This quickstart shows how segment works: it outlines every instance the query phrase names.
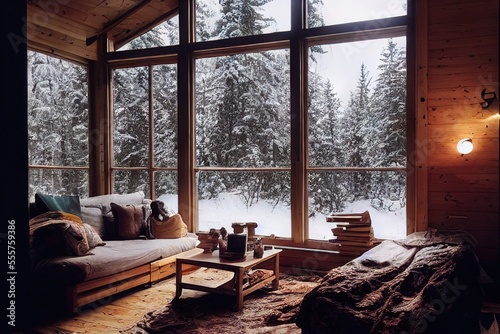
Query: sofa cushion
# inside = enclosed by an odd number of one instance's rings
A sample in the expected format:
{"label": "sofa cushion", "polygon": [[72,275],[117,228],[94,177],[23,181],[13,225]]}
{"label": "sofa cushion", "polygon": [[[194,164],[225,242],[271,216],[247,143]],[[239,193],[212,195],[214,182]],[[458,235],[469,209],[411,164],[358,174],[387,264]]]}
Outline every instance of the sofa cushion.
{"label": "sofa cushion", "polygon": [[111,210],[111,202],[122,205],[137,205],[142,204],[145,198],[144,192],[139,191],[134,193],[124,194],[112,194],[102,195],[85,198],[80,199],[80,205],[87,207],[99,207],[103,208],[103,213],[105,214]]}
{"label": "sofa cushion", "polygon": [[88,244],[88,246],[90,250],[98,246],[102,246],[106,244],[102,239],[95,229],[90,225],[86,223],[83,223],[83,226],[85,234],[87,238]]}
{"label": "sofa cushion", "polygon": [[146,202],[144,192],[139,191],[134,193],[124,194],[109,194],[90,197],[80,199],[80,203],[82,212],[82,219],[86,222],[93,226],[103,240],[114,240],[119,239],[118,234],[118,227],[115,223],[113,213],[111,209],[111,202],[121,205],[140,205]]}
{"label": "sofa cushion", "polygon": [[114,220],[114,223],[116,227],[117,235],[118,239],[126,240],[139,238],[144,231],[145,227],[145,223],[144,210],[142,205],[121,205],[114,202],[110,203]]}
{"label": "sofa cushion", "polygon": [[83,225],[78,224],[73,222],[69,222],[64,225],[64,229],[63,236],[66,247],[66,254],[74,256],[81,256],[89,254],[90,249],[85,231]]}
{"label": "sofa cushion", "polygon": [[145,240],[141,239],[127,240],[119,240],[107,241],[106,245],[94,248],[92,251],[93,255],[89,255],[81,257],[61,256],[37,262],[34,268],[34,273],[50,279],[72,283],[82,282],[88,280],[115,274],[164,258],[195,248],[198,242],[196,235],[191,235],[189,233],[187,237],[175,239],[161,239]]}
{"label": "sofa cushion", "polygon": [[178,238],[186,236],[188,231],[187,229],[187,225],[183,222],[182,218],[179,214],[175,214],[170,217],[156,217],[153,215],[151,215],[150,220],[150,226],[151,232],[154,238],[161,239],[165,239]]}
{"label": "sofa cushion", "polygon": [[37,214],[45,213],[51,211],[60,211],[76,215],[81,217],[81,211],[80,200],[78,195],[53,195],[45,194],[38,192],[35,195],[35,203]]}
{"label": "sofa cushion", "polygon": [[88,206],[81,206],[81,217],[83,222],[93,227],[93,228],[98,234],[103,239],[105,235],[105,229],[103,215],[103,208],[99,206],[94,207]]}

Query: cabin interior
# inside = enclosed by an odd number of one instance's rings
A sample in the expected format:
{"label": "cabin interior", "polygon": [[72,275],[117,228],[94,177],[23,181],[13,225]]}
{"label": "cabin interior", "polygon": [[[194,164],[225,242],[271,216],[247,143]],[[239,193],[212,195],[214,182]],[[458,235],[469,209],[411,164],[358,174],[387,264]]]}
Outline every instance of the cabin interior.
{"label": "cabin interior", "polygon": [[[405,35],[407,40],[407,163],[406,216],[407,234],[428,229],[458,229],[470,233],[477,241],[477,256],[482,266],[500,286],[499,152],[499,2],[495,0],[422,0],[408,1],[408,14],[389,20],[373,20],[369,30],[355,34],[356,23],[321,27],[308,34],[302,27],[302,1],[291,1],[291,27],[289,31],[219,40],[195,42],[193,21],[195,0],[182,1],[174,0],[42,1],[30,0],[19,11],[26,20],[22,28],[18,23],[19,17],[9,18],[26,39],[26,45],[19,41],[9,44],[85,65],[88,69],[89,127],[92,137],[89,149],[89,196],[112,193],[108,119],[111,108],[110,89],[110,70],[117,67],[172,63],[178,66],[178,185],[179,211],[190,231],[197,232],[197,214],[193,135],[193,62],[196,57],[222,55],[287,47],[291,49],[290,68],[302,68],[304,63],[303,39],[313,41],[327,40],[333,36],[339,40],[354,40],[379,36]],[[292,183],[292,201],[291,237],[263,240],[283,247],[280,263],[283,267],[324,272],[344,264],[353,258],[335,252],[328,242],[308,239],[305,224],[307,213],[304,197],[303,175],[306,167],[302,151],[303,137],[291,135],[291,174],[297,176]],[[180,44],[150,49],[114,51],[173,16],[178,17]],[[303,127],[303,107],[306,97],[301,84],[305,70],[297,70],[290,73],[291,130]],[[470,138],[474,144],[472,153],[464,154],[457,152],[457,142],[463,138]],[[5,131],[11,131],[12,124],[23,124],[26,120],[21,117],[4,122]],[[21,91],[26,82],[16,79],[12,88]],[[11,201],[26,203],[26,194],[11,197]],[[313,265],[304,262],[312,253],[317,254]],[[29,219],[24,209],[16,221]],[[18,108],[26,103],[12,101],[10,106]],[[23,152],[24,139],[20,138],[18,152]],[[12,77],[27,73],[19,69]],[[22,158],[18,165],[27,166],[27,161]],[[14,53],[12,60],[19,63],[19,57]],[[147,197],[155,198],[154,189]],[[495,94],[496,99],[485,100]],[[18,139],[23,132],[14,134]]]}

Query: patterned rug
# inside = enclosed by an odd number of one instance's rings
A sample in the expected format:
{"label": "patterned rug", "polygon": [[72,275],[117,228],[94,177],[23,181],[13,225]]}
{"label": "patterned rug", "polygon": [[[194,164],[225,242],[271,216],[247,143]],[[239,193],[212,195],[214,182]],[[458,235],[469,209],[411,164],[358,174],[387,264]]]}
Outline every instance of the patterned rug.
{"label": "patterned rug", "polygon": [[290,334],[302,332],[295,324],[295,317],[302,299],[305,294],[318,284],[319,276],[293,276],[281,275],[279,289],[273,291],[271,285],[256,291],[245,297],[243,311],[234,311],[235,297],[194,291],[184,298],[184,291],[180,299],[174,301],[162,308],[148,313],[134,326],[120,332],[124,334],[186,333],[190,334],[201,333],[206,334],[215,333],[248,334],[271,333]]}

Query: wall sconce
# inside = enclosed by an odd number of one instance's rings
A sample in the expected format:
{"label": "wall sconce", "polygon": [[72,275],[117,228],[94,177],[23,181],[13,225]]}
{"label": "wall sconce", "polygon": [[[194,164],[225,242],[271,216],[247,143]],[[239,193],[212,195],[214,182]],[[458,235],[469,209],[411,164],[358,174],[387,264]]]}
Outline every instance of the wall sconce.
{"label": "wall sconce", "polygon": [[481,98],[485,101],[481,103],[481,105],[483,109],[487,109],[493,102],[496,98],[496,93],[494,92],[487,93],[485,88],[481,92]]}
{"label": "wall sconce", "polygon": [[473,145],[472,140],[471,138],[463,138],[458,142],[457,147],[458,152],[462,154],[462,155],[470,153],[473,149]]}

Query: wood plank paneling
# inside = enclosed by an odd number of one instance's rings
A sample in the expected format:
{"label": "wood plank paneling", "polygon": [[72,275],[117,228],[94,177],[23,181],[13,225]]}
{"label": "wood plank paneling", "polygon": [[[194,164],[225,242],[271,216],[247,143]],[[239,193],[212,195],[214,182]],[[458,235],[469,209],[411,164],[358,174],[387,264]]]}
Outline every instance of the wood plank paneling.
{"label": "wood plank paneling", "polygon": [[443,191],[449,191],[454,192],[463,191],[475,193],[480,192],[490,193],[495,193],[498,191],[499,181],[499,177],[498,173],[494,174],[480,174],[464,173],[459,170],[456,173],[440,174],[429,173],[428,181]]}
{"label": "wood plank paneling", "polygon": [[488,234],[494,233],[498,228],[497,224],[494,220],[496,217],[494,212],[461,210],[461,208],[456,208],[452,211],[440,210],[433,210],[429,218],[434,222],[435,226],[446,230],[459,229],[481,230]]}
{"label": "wood plank paneling", "polygon": [[[429,226],[444,229],[459,229],[467,231],[473,235],[478,242],[478,255],[481,261],[498,262],[500,250],[499,201],[499,133],[498,100],[485,111],[481,106],[481,91],[486,88],[488,92],[498,92],[499,70],[499,0],[436,0],[429,1],[428,26],[429,33],[428,44],[428,136],[428,190]],[[456,144],[463,137],[472,137],[474,149],[468,156],[457,153]]]}
{"label": "wood plank paneling", "polygon": [[300,250],[284,249],[280,255],[280,265],[288,269],[282,273],[287,273],[299,275],[307,273],[326,272],[334,268],[342,265],[353,259],[356,256],[348,256],[317,251],[308,251]]}
{"label": "wood plank paneling", "polygon": [[29,48],[71,59],[87,59],[94,60],[98,59],[95,44],[87,45],[87,38],[95,37],[99,33],[106,35],[115,43],[118,38],[121,42],[125,37],[129,40],[150,29],[164,20],[169,16],[175,15],[179,0],[113,0],[103,1],[99,0],[81,1],[39,1],[29,0],[27,4],[27,36]]}
{"label": "wood plank paneling", "polygon": [[[498,212],[499,206],[497,193],[469,192],[436,191],[429,192],[429,211],[435,210],[446,211],[453,215],[455,211],[453,210],[462,210],[466,209],[469,212],[479,211],[480,212],[492,212],[490,213]],[[497,220],[496,224],[498,224]]]}

